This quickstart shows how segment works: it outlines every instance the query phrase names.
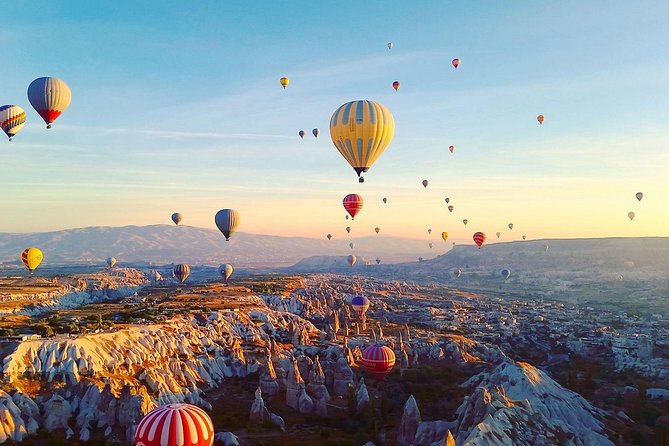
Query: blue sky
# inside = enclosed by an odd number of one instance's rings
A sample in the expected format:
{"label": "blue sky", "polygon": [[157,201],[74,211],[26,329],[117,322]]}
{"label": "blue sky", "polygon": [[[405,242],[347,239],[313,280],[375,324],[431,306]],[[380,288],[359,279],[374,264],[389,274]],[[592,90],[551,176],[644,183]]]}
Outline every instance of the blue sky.
{"label": "blue sky", "polygon": [[[664,117],[669,106],[669,6],[663,2],[595,1],[528,2],[470,1],[378,2],[239,2],[33,1],[4,4],[0,28],[5,64],[0,102],[22,105],[28,112],[28,124],[12,143],[0,141],[4,216],[0,232],[27,232],[87,226],[168,223],[171,212],[183,212],[184,224],[213,227],[213,216],[219,208],[232,207],[242,212],[242,232],[318,236],[343,233],[346,222],[340,198],[349,193],[360,193],[367,201],[354,226],[356,235],[367,235],[378,225],[384,234],[424,237],[426,228],[452,233],[454,241],[469,241],[473,231],[504,232],[503,240],[521,238],[668,235],[669,131]],[[395,139],[361,184],[331,143],[327,129],[330,115],[342,102],[367,98],[386,104],[396,119]],[[24,93],[31,80],[44,74],[65,79],[73,90],[73,103],[49,132],[30,107]],[[443,198],[450,197],[457,210],[448,214]],[[281,75],[292,79],[286,91],[278,86]],[[454,56],[463,60],[457,71],[449,64]],[[322,130],[318,141],[309,135],[314,126]],[[633,195],[641,189],[647,195],[640,204]],[[547,117],[542,127],[534,119],[541,113]],[[302,142],[296,134],[301,128],[309,133]],[[396,79],[402,83],[397,93],[390,86]],[[636,211],[634,223],[627,220],[627,211]],[[504,228],[512,220],[516,226],[512,233]],[[424,179],[431,181],[426,190],[419,183]]]}

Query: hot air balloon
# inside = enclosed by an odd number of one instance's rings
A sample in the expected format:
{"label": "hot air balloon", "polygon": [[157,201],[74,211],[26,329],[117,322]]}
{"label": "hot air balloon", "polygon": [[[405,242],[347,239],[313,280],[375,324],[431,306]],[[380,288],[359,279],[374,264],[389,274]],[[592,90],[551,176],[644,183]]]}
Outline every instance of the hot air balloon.
{"label": "hot air balloon", "polygon": [[304,130],[300,130],[298,133],[298,135],[299,135],[301,139],[303,139],[305,135],[306,134]]}
{"label": "hot air balloon", "polygon": [[398,81],[394,81],[392,85],[395,91],[397,91],[400,87],[400,82]]}
{"label": "hot air balloon", "polygon": [[182,283],[187,279],[190,273],[190,269],[189,265],[185,264],[178,264],[174,266],[173,272],[174,276]]}
{"label": "hot air balloon", "polygon": [[448,204],[450,202],[450,198],[446,197],[445,200],[446,203]]}
{"label": "hot air balloon", "polygon": [[356,256],[352,255],[349,255],[347,259],[349,266],[350,267],[351,267],[355,264],[357,259]]}
{"label": "hot air balloon", "polygon": [[635,213],[633,212],[628,212],[628,218],[632,221],[635,217]]}
{"label": "hot air balloon", "polygon": [[382,201],[384,202],[382,203],[387,203],[387,199],[385,196]]}
{"label": "hot air balloon", "polygon": [[375,261],[376,259],[376,263],[377,265],[380,264],[381,260],[380,258],[376,258]]}
{"label": "hot air balloon", "polygon": [[318,128],[314,128],[312,131],[312,135],[313,134],[315,138],[319,138],[318,137],[320,133],[320,130]]}
{"label": "hot air balloon", "polygon": [[460,59],[458,58],[456,58],[452,60],[452,65],[453,65],[456,70],[460,64]]}
{"label": "hot air balloon", "polygon": [[134,439],[134,446],[212,446],[214,439],[214,429],[212,421],[205,411],[197,406],[185,403],[174,403],[158,407],[144,416],[137,426]]}
{"label": "hot air balloon", "polygon": [[616,279],[619,281],[623,281],[624,279],[623,275],[620,275],[620,274],[616,276]]}
{"label": "hot air balloon", "polygon": [[351,232],[351,227],[349,226],[345,228],[348,234],[349,233]]}
{"label": "hot air balloon", "polygon": [[468,223],[468,219],[463,219],[462,221],[464,225],[467,225]]}
{"label": "hot air balloon", "polygon": [[394,132],[394,120],[392,114],[381,104],[373,101],[359,100],[346,103],[341,106],[333,113],[330,123],[330,135],[333,142],[340,153],[357,173],[360,182],[364,182],[362,173],[367,172],[391,142]]}
{"label": "hot air balloon", "polygon": [[456,278],[459,278],[462,274],[462,270],[458,268],[457,268],[453,270],[453,273]]}
{"label": "hot air balloon", "polygon": [[544,115],[541,115],[541,114],[537,116],[537,120],[541,126],[542,123],[543,124],[545,117],[544,119]]}
{"label": "hot air balloon", "polygon": [[449,150],[452,154],[454,152],[455,148],[452,144],[450,147],[449,145]]}
{"label": "hot air balloon", "polygon": [[37,247],[31,247],[26,249],[22,252],[21,257],[22,262],[31,273],[40,265],[43,259],[43,253]]}
{"label": "hot air balloon", "polygon": [[502,233],[498,231],[499,232],[496,232],[497,239],[498,238],[500,238],[501,234]]}
{"label": "hot air balloon", "polygon": [[549,249],[549,245],[544,245],[544,250],[547,252]]}
{"label": "hot air balloon", "polygon": [[352,241],[351,243],[350,241],[349,246],[352,250],[353,249],[355,245]]}
{"label": "hot air balloon", "polygon": [[424,187],[425,188],[427,187],[429,183],[428,180],[424,179],[422,182],[422,184]]}
{"label": "hot air balloon", "polygon": [[218,271],[220,275],[224,277],[224,281],[228,282],[227,281],[233,273],[234,269],[232,265],[227,263],[219,266]]}
{"label": "hot air balloon", "polygon": [[448,234],[449,236],[448,232],[443,231],[441,235],[443,240],[446,241],[448,238]]}
{"label": "hot air balloon", "polygon": [[350,216],[348,214],[344,216],[346,217],[345,218],[348,220]]}
{"label": "hot air balloon", "polygon": [[453,205],[449,205],[448,208],[449,212],[453,212],[454,208],[454,206]]}
{"label": "hot air balloon", "polygon": [[423,257],[418,257],[418,261],[421,262],[423,262],[424,258],[423,260]]}
{"label": "hot air balloon", "polygon": [[327,240],[331,240],[332,236],[331,234],[327,234],[327,236],[325,236],[329,239]]}
{"label": "hot air balloon", "polygon": [[486,235],[484,233],[480,232],[476,232],[475,234],[474,232],[473,239],[474,241],[479,248],[480,249],[486,239]]}
{"label": "hot air balloon", "polygon": [[387,47],[389,50],[393,48],[393,44],[394,43],[390,42],[388,44],[387,42]]}
{"label": "hot air balloon", "polygon": [[514,225],[513,223],[509,223],[508,226],[509,229],[512,230],[514,226]]}
{"label": "hot air balloon", "polygon": [[377,235],[378,233],[379,235],[380,229],[379,227],[375,227],[375,229],[374,229]]}
{"label": "hot air balloon", "polygon": [[509,278],[511,273],[510,272],[508,269],[502,269],[501,271],[501,275],[505,280]]}
{"label": "hot air balloon", "polygon": [[349,194],[344,197],[343,201],[343,205],[345,209],[351,216],[353,220],[358,213],[362,208],[364,204],[364,201],[361,195],[355,194]]}
{"label": "hot air balloon", "polygon": [[526,240],[526,235],[522,235],[522,239],[525,240]]}
{"label": "hot air balloon", "polygon": [[433,244],[431,241],[429,244],[429,248],[432,249],[433,248]]}
{"label": "hot air balloon", "polygon": [[359,319],[363,319],[370,305],[370,302],[368,298],[364,296],[354,296],[351,300],[351,306]]}
{"label": "hot air balloon", "polygon": [[26,122],[26,115],[24,110],[20,107],[16,105],[4,105],[0,107],[0,126],[10,140],[19,132]]}
{"label": "hot air balloon", "polygon": [[115,258],[114,257],[110,257],[106,259],[106,263],[107,263],[110,269],[114,267],[117,262]]}
{"label": "hot air balloon", "polygon": [[174,225],[179,225],[182,220],[182,214],[178,213],[173,213],[171,216],[172,221],[176,224]]}
{"label": "hot air balloon", "polygon": [[429,229],[427,230],[427,231],[430,236],[432,231],[433,230]]}
{"label": "hot air balloon", "polygon": [[28,88],[28,99],[33,107],[47,124],[47,128],[51,128],[52,124],[68,107],[71,101],[71,91],[67,84],[62,80],[54,77],[43,77],[33,80]]}
{"label": "hot air balloon", "polygon": [[375,344],[365,348],[362,354],[362,364],[368,374],[375,379],[380,380],[384,379],[388,375],[395,365],[395,353],[388,347]]}
{"label": "hot air balloon", "polygon": [[236,231],[240,221],[240,216],[239,212],[233,209],[220,209],[215,216],[215,224],[225,237],[228,242],[232,234]]}
{"label": "hot air balloon", "polygon": [[280,78],[280,85],[285,89],[289,84],[290,83],[289,78],[285,77],[281,77],[283,78]]}
{"label": "hot air balloon", "polygon": [[641,201],[644,195],[642,192],[637,192],[635,195],[638,201]]}

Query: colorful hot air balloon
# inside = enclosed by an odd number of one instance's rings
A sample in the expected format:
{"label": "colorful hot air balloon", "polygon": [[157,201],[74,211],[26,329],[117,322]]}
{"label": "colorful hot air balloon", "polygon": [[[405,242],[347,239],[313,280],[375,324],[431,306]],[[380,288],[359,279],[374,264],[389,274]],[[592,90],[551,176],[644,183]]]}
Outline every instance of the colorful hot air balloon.
{"label": "colorful hot air balloon", "polygon": [[424,187],[425,188],[427,187],[429,183],[428,180],[424,179],[422,182],[422,184]]}
{"label": "colorful hot air balloon", "polygon": [[325,236],[329,239],[327,240],[331,240],[332,236],[331,234],[327,234],[327,236]]}
{"label": "colorful hot air balloon", "polygon": [[499,232],[496,232],[497,239],[498,238],[500,238],[501,234],[502,233],[498,231]]}
{"label": "colorful hot air balloon", "polygon": [[106,259],[106,263],[107,263],[110,269],[114,267],[117,262],[115,258],[114,257],[110,257]]}
{"label": "colorful hot air balloon", "polygon": [[458,58],[456,58],[452,60],[452,65],[453,65],[456,70],[460,64],[460,59]]}
{"label": "colorful hot air balloon", "polygon": [[635,213],[633,212],[628,212],[628,218],[632,221],[635,217]]}
{"label": "colorful hot air balloon", "polygon": [[432,231],[433,230],[429,229],[427,230],[427,231],[430,236]]}
{"label": "colorful hot air balloon", "polygon": [[635,195],[638,201],[641,201],[644,195],[642,192],[637,192]]}
{"label": "colorful hot air balloon", "polygon": [[233,209],[220,209],[215,216],[215,224],[225,237],[228,242],[230,237],[236,230],[239,225],[240,221],[240,216],[239,212]]}
{"label": "colorful hot air balloon", "polygon": [[368,298],[364,296],[354,296],[351,300],[351,306],[359,319],[363,319],[370,305],[370,302]]}
{"label": "colorful hot air balloon", "polygon": [[355,194],[349,194],[344,197],[343,201],[343,205],[345,209],[348,213],[354,219],[355,217],[362,208],[364,204],[364,201],[361,195]]}
{"label": "colorful hot air balloon", "polygon": [[388,44],[387,42],[387,47],[389,50],[393,48],[393,44],[394,43],[390,42]]}
{"label": "colorful hot air balloon", "polygon": [[380,229],[379,227],[375,227],[375,229],[374,229],[377,235],[378,233],[379,235]]}
{"label": "colorful hot air balloon", "polygon": [[452,154],[454,152],[455,148],[452,144],[450,147],[449,145],[449,150]]}
{"label": "colorful hot air balloon", "polygon": [[334,144],[340,153],[357,173],[360,182],[365,181],[361,176],[363,172],[367,172],[390,143],[394,134],[394,120],[392,114],[381,104],[373,101],[359,100],[346,103],[341,106],[333,113],[330,123],[330,135]]}
{"label": "colorful hot air balloon", "polygon": [[486,239],[486,235],[484,233],[480,232],[476,232],[475,234],[474,232],[473,239],[474,241],[478,247],[480,249]]}
{"label": "colorful hot air balloon", "polygon": [[382,380],[388,375],[395,365],[395,353],[388,347],[375,344],[365,348],[362,354],[362,364],[368,374],[372,377],[378,380]]}
{"label": "colorful hot air balloon", "polygon": [[522,235],[522,239],[525,240],[526,240],[526,235]]}
{"label": "colorful hot air balloon", "polygon": [[350,267],[351,267],[355,264],[357,260],[356,256],[352,255],[349,255],[347,259],[349,266]]}
{"label": "colorful hot air balloon", "polygon": [[394,81],[392,85],[395,91],[397,91],[400,87],[400,82],[398,81]]}
{"label": "colorful hot air balloon", "polygon": [[174,266],[173,272],[174,276],[182,283],[187,279],[190,274],[190,269],[189,265],[185,264],[178,264]]}
{"label": "colorful hot air balloon", "polygon": [[47,128],[51,128],[52,124],[68,107],[71,101],[71,91],[67,84],[62,80],[54,77],[43,77],[33,80],[28,88],[28,97],[29,101],[33,107],[43,119],[47,125]]}
{"label": "colorful hot air balloon", "polygon": [[351,232],[351,228],[352,227],[348,226],[345,228],[348,234],[349,233]]}
{"label": "colorful hot air balloon", "polygon": [[280,78],[280,84],[284,89],[288,86],[290,82],[289,78],[285,77],[281,77],[283,78]]}
{"label": "colorful hot air balloon", "polygon": [[462,221],[464,225],[467,225],[468,223],[468,219],[463,219]]}
{"label": "colorful hot air balloon", "polygon": [[319,138],[318,137],[320,133],[320,130],[318,128],[314,128],[313,130],[312,128],[312,134],[313,134],[315,138]]}
{"label": "colorful hot air balloon", "polygon": [[448,232],[443,231],[441,235],[443,240],[445,241],[447,240],[449,235]]}
{"label": "colorful hot air balloon", "polygon": [[501,275],[505,280],[509,278],[511,273],[510,272],[508,269],[502,269],[500,273],[501,273]]}
{"label": "colorful hot air balloon", "polygon": [[137,426],[134,439],[134,446],[212,446],[214,439],[214,429],[212,421],[205,411],[197,406],[185,403],[174,403],[158,407],[144,416]]}
{"label": "colorful hot air balloon", "polygon": [[381,260],[380,258],[376,258],[375,260],[377,265],[380,264]]}
{"label": "colorful hot air balloon", "polygon": [[433,244],[431,241],[429,244],[429,248],[432,249],[433,248]]}
{"label": "colorful hot air balloon", "polygon": [[43,259],[43,253],[37,247],[31,247],[26,249],[22,252],[21,257],[22,262],[31,273],[40,265]]}
{"label": "colorful hot air balloon", "polygon": [[227,281],[233,273],[234,269],[232,265],[228,263],[219,266],[218,271],[221,276],[223,276],[224,280],[224,281],[228,282]]}
{"label": "colorful hot air balloon", "polygon": [[387,199],[385,196],[382,201],[384,202],[382,203],[387,203]]}
{"label": "colorful hot air balloon", "polygon": [[509,223],[508,226],[509,229],[512,230],[514,226],[514,225],[513,223]]}
{"label": "colorful hot air balloon", "polygon": [[450,198],[446,197],[445,200],[446,203],[448,204],[450,202]]}
{"label": "colorful hot air balloon", "polygon": [[171,216],[172,221],[176,224],[174,225],[179,225],[182,220],[182,214],[178,213],[173,213]]}
{"label": "colorful hot air balloon", "polygon": [[0,107],[0,126],[10,140],[22,129],[26,121],[26,115],[24,110],[20,106],[14,105],[4,105]]}
{"label": "colorful hot air balloon", "polygon": [[353,249],[355,245],[352,241],[351,243],[350,241],[349,246],[352,250]]}
{"label": "colorful hot air balloon", "polygon": [[453,205],[449,205],[448,208],[449,212],[453,212],[454,208],[454,206]]}
{"label": "colorful hot air balloon", "polygon": [[544,115],[541,115],[541,114],[536,117],[538,118],[536,118],[540,125],[543,124],[544,120],[545,120]]}
{"label": "colorful hot air balloon", "polygon": [[457,278],[459,278],[462,274],[462,270],[458,268],[457,268],[453,270],[453,275]]}
{"label": "colorful hot air balloon", "polygon": [[303,139],[305,135],[306,134],[304,130],[300,130],[298,133],[298,135],[299,135],[301,139]]}

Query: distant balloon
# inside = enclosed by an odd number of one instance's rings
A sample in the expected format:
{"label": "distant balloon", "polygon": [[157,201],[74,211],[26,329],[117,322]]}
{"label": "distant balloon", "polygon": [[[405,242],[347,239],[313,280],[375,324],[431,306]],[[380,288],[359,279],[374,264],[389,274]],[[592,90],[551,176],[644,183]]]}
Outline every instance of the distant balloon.
{"label": "distant balloon", "polygon": [[544,245],[544,250],[547,252],[549,249],[549,245]]}
{"label": "distant balloon", "polygon": [[327,234],[327,236],[325,236],[329,239],[327,240],[331,240],[332,236],[331,234]]}
{"label": "distant balloon", "polygon": [[388,44],[387,42],[387,47],[389,50],[393,48],[393,44],[394,43],[390,42]]}
{"label": "distant balloon", "polygon": [[644,195],[642,192],[637,192],[635,195],[638,201],[641,201]]}
{"label": "distant balloon", "polygon": [[182,214],[178,213],[173,213],[171,216],[172,221],[176,224],[174,225],[179,225],[179,224],[182,220],[183,219]]}
{"label": "distant balloon", "polygon": [[351,227],[350,226],[346,227],[347,234],[348,233],[352,232],[351,231]]}
{"label": "distant balloon", "polygon": [[363,197],[357,194],[349,194],[344,197],[343,202],[344,209],[350,214],[353,220],[355,217],[362,208],[364,203]]}
{"label": "distant balloon", "polygon": [[233,209],[220,209],[215,216],[215,224],[225,237],[227,242],[228,240],[237,229],[239,225],[240,221],[240,216],[239,212]]}
{"label": "distant balloon", "polygon": [[448,208],[449,212],[453,212],[454,208],[454,206],[453,205],[449,205]]}
{"label": "distant balloon", "polygon": [[370,305],[370,302],[368,298],[364,296],[354,296],[351,300],[351,306],[359,319],[363,319]]}
{"label": "distant balloon", "polygon": [[385,196],[382,201],[384,202],[382,203],[387,203],[387,199]]}
{"label": "distant balloon", "polygon": [[498,238],[500,238],[501,234],[501,232],[496,232],[497,239]]}
{"label": "distant balloon", "polygon": [[397,91],[400,87],[400,82],[398,81],[394,81],[392,85],[395,91]]}
{"label": "distant balloon", "polygon": [[486,235],[484,233],[480,232],[476,232],[475,234],[474,232],[473,239],[474,241],[479,248],[480,249],[486,239]]}
{"label": "distant balloon", "polygon": [[47,124],[47,128],[51,128],[52,123],[67,109],[71,101],[71,91],[67,84],[62,80],[54,77],[42,77],[32,81],[28,88],[28,97],[29,101],[33,107]]}
{"label": "distant balloon", "polygon": [[350,217],[348,214],[344,216],[346,217],[345,218],[348,220]]}
{"label": "distant balloon", "polygon": [[377,265],[380,264],[381,260],[380,258],[376,258],[376,263]]}
{"label": "distant balloon", "polygon": [[455,148],[452,144],[450,147],[449,145],[449,151],[452,153],[454,153]]}
{"label": "distant balloon", "polygon": [[635,213],[633,212],[628,212],[628,218],[632,221],[635,217]]}
{"label": "distant balloon", "polygon": [[178,264],[174,266],[173,272],[174,276],[182,283],[187,279],[190,274],[191,269],[190,269],[189,265],[185,264]]}
{"label": "distant balloon", "polygon": [[422,185],[426,188],[428,185],[428,179],[427,181],[426,179],[422,181]]}
{"label": "distant balloon", "polygon": [[299,135],[301,139],[303,139],[306,133],[304,130],[300,130],[298,133],[298,135]]}
{"label": "distant balloon", "polygon": [[381,380],[387,376],[394,367],[396,359],[394,351],[388,347],[375,344],[365,348],[362,354],[362,364],[367,373],[374,379]]}
{"label": "distant balloon", "polygon": [[525,240],[526,240],[526,235],[522,235],[522,239]]}
{"label": "distant balloon", "polygon": [[285,89],[289,84],[290,83],[289,78],[285,77],[281,77],[283,78],[280,78],[280,85]]}
{"label": "distant balloon", "polygon": [[421,262],[423,262],[424,258],[423,260],[423,257],[418,257],[418,261]]}
{"label": "distant balloon", "polygon": [[537,116],[537,120],[541,126],[542,123],[543,125],[544,119],[545,121],[544,115],[541,115],[541,114]]}
{"label": "distant balloon", "polygon": [[377,235],[378,233],[379,235],[380,229],[379,227],[375,227],[375,229],[374,229]]}
{"label": "distant balloon", "polygon": [[448,198],[445,198],[445,202],[448,204],[450,202],[450,198],[446,197]]}
{"label": "distant balloon", "polygon": [[20,106],[14,105],[4,105],[0,107],[0,126],[10,140],[11,142],[13,138],[22,128],[26,121],[26,113]]}
{"label": "distant balloon", "polygon": [[351,267],[355,264],[357,259],[356,256],[352,255],[349,255],[347,259],[349,266],[350,267]]}
{"label": "distant balloon", "polygon": [[428,229],[427,231],[430,236],[432,232],[432,229]]}
{"label": "distant balloon", "polygon": [[619,281],[623,281],[624,279],[623,275],[620,275],[620,274],[616,276],[616,280]]}
{"label": "distant balloon", "polygon": [[443,231],[441,235],[443,240],[445,241],[447,240],[449,235],[448,232]]}
{"label": "distant balloon", "polygon": [[431,241],[429,244],[429,248],[432,249],[433,248],[433,244]]}
{"label": "distant balloon", "polygon": [[452,65],[457,69],[460,64],[460,59],[458,58],[456,58],[452,60]]}
{"label": "distant balloon", "polygon": [[508,226],[509,229],[512,230],[514,226],[514,225],[513,223],[509,223]]}
{"label": "distant balloon", "polygon": [[463,219],[462,221],[464,225],[467,225],[468,223],[468,219]]}
{"label": "distant balloon", "polygon": [[224,279],[227,283],[227,281],[233,273],[234,269],[232,265],[228,263],[219,266],[218,271],[221,276],[223,276]]}
{"label": "distant balloon", "polygon": [[504,279],[508,279],[509,278],[511,274],[509,270],[507,269],[502,269],[501,272],[501,274]]}
{"label": "distant balloon", "polygon": [[453,270],[453,273],[456,278],[459,278],[462,274],[462,270],[458,268],[457,268]]}
{"label": "distant balloon", "polygon": [[42,251],[35,247],[31,247],[26,249],[22,252],[21,257],[22,262],[27,269],[32,273],[41,263],[43,259],[43,255]]}
{"label": "distant balloon", "polygon": [[106,259],[106,262],[110,269],[114,267],[115,266],[117,262],[115,258],[114,257],[110,257]]}
{"label": "distant balloon", "polygon": [[351,243],[350,241],[349,246],[352,250],[353,249],[355,245],[352,241]]}
{"label": "distant balloon", "polygon": [[137,426],[133,445],[138,446],[212,446],[215,434],[213,423],[205,411],[197,406],[185,403],[173,403],[158,407],[144,416]]}
{"label": "distant balloon", "polygon": [[320,133],[320,130],[318,128],[314,128],[312,131],[312,135],[313,134],[315,138],[319,138],[318,137]]}

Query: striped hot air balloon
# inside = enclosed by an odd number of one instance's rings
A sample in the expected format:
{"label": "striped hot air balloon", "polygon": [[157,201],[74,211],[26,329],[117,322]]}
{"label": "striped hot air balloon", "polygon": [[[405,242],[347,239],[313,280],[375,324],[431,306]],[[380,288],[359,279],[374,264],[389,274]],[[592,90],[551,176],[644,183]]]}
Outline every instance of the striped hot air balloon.
{"label": "striped hot air balloon", "polygon": [[474,241],[479,248],[480,249],[486,239],[486,235],[484,233],[480,232],[476,232],[475,234],[474,232],[473,239]]}
{"label": "striped hot air balloon", "polygon": [[10,140],[19,132],[26,122],[26,115],[24,110],[20,106],[14,105],[4,105],[0,107],[0,126]]}
{"label": "striped hot air balloon", "polygon": [[219,274],[224,277],[224,279],[227,283],[227,281],[233,273],[234,269],[232,265],[227,263],[219,266]]}
{"label": "striped hot air balloon", "polygon": [[357,194],[349,194],[344,197],[343,201],[343,205],[345,209],[353,220],[355,217],[363,207],[364,203],[363,197]]}
{"label": "striped hot air balloon", "polygon": [[71,101],[71,91],[67,84],[62,80],[54,77],[42,77],[32,81],[28,88],[27,94],[29,101],[33,107],[47,124],[47,128],[51,128],[52,123],[67,109]]}
{"label": "striped hot air balloon", "polygon": [[225,237],[228,242],[230,237],[234,232],[235,232],[239,224],[240,220],[240,216],[239,212],[233,209],[220,209],[215,216],[215,224]]}
{"label": "striped hot air balloon", "polygon": [[214,428],[211,419],[203,409],[187,403],[174,403],[156,408],[143,417],[137,427],[134,442],[134,446],[212,446],[214,439]]}
{"label": "striped hot air balloon", "polygon": [[40,265],[43,259],[43,255],[42,251],[35,247],[31,247],[26,249],[22,252],[21,257],[22,262],[31,273]]}
{"label": "striped hot air balloon", "polygon": [[368,298],[364,296],[354,296],[351,300],[351,306],[355,312],[359,319],[362,319],[370,305],[370,302]]}
{"label": "striped hot air balloon", "polygon": [[333,142],[340,153],[357,173],[360,182],[364,181],[361,175],[369,170],[390,143],[394,134],[394,120],[392,115],[386,107],[379,103],[367,100],[350,101],[342,105],[333,113],[330,123],[330,135]]}
{"label": "striped hot air balloon", "polygon": [[375,344],[365,348],[362,354],[362,364],[369,375],[378,380],[384,379],[390,372],[394,366],[396,358],[393,350],[386,346]]}
{"label": "striped hot air balloon", "polygon": [[174,266],[173,272],[174,276],[182,283],[187,279],[190,274],[191,269],[190,269],[189,265],[185,264],[178,264]]}

